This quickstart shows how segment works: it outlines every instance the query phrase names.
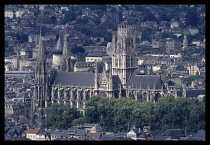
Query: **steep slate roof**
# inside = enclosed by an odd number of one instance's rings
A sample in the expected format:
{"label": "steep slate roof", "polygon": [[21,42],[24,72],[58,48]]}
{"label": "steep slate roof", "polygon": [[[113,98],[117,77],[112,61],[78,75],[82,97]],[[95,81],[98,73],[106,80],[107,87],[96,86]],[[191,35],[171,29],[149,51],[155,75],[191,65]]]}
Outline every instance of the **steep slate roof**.
{"label": "steep slate roof", "polygon": [[129,86],[131,86],[131,88],[139,88],[141,87],[143,89],[154,89],[154,87],[155,85],[155,89],[161,89],[162,83],[160,76],[152,75],[133,75],[130,79],[128,83]]}
{"label": "steep slate roof", "polygon": [[12,136],[14,136],[16,134],[18,136],[22,135],[20,134],[19,134],[17,130],[14,128],[9,128],[11,129],[7,130],[8,131],[4,133]]}
{"label": "steep slate roof", "polygon": [[163,135],[170,136],[171,136],[172,139],[179,139],[181,137],[185,137],[183,130],[177,129],[166,129],[166,130]]}
{"label": "steep slate roof", "polygon": [[88,53],[87,57],[100,57],[108,55],[105,53],[107,52],[100,51],[93,51],[89,53]]}
{"label": "steep slate roof", "polygon": [[16,137],[12,137],[12,138],[8,140],[21,140],[22,141],[23,140],[28,141],[32,141],[32,140],[23,136],[14,136]]}
{"label": "steep slate roof", "polygon": [[176,86],[182,86],[182,82],[180,78],[178,77],[173,77],[171,78],[172,82],[174,82]]}
{"label": "steep slate roof", "polygon": [[[205,94],[205,89],[201,89],[199,90],[186,90],[186,95],[187,99],[189,97],[194,97],[195,98],[199,96],[200,95],[205,95],[206,93]],[[182,96],[182,92],[184,91],[177,91],[177,96],[181,96],[180,97]]]}
{"label": "steep slate roof", "polygon": [[103,133],[97,133],[99,132],[95,133],[87,133],[87,135],[86,136],[91,139],[99,139],[102,134]]}
{"label": "steep slate roof", "polygon": [[59,38],[54,49],[54,50],[51,51],[54,53],[62,53],[63,49],[63,44],[60,37]]}
{"label": "steep slate roof", "polygon": [[14,92],[7,92],[6,94],[5,92],[5,97],[8,98],[16,97],[16,93]]}
{"label": "steep slate roof", "polygon": [[168,134],[168,136],[171,136],[173,140],[174,139],[179,139],[181,137],[185,137],[184,133],[182,132],[184,131],[178,130],[174,131],[173,131]]}
{"label": "steep slate roof", "polygon": [[203,90],[186,90],[186,96],[189,97],[197,97],[202,94],[205,95],[205,89],[201,89]]}
{"label": "steep slate roof", "polygon": [[86,130],[84,129],[77,129],[76,132],[76,134],[74,135],[79,136],[85,136],[86,134]]}
{"label": "steep slate roof", "polygon": [[52,141],[64,141],[68,139],[65,138],[57,138]]}
{"label": "steep slate roof", "polygon": [[179,71],[186,71],[186,70],[183,65],[177,65],[176,70]]}
{"label": "steep slate roof", "polygon": [[166,140],[167,136],[160,135],[156,135],[154,139],[155,140]]}
{"label": "steep slate roof", "polygon": [[23,116],[18,120],[19,123],[30,124],[30,121],[27,117]]}
{"label": "steep slate roof", "polygon": [[76,134],[78,127],[73,127],[75,126],[71,127],[68,131],[68,134]]}
{"label": "steep slate roof", "polygon": [[94,73],[86,72],[55,72],[53,77],[51,81],[52,86],[53,84],[57,85],[61,83],[63,85],[71,85],[90,86],[94,86],[94,75],[95,75]]}
{"label": "steep slate roof", "polygon": [[117,135],[123,137],[127,137],[127,132],[118,132]]}
{"label": "steep slate roof", "polygon": [[98,124],[97,124],[91,128],[90,131],[91,132],[102,132],[102,129],[100,125]]}
{"label": "steep slate roof", "polygon": [[7,132],[10,128],[11,127],[6,127],[5,125],[4,129],[4,133],[8,133]]}
{"label": "steep slate roof", "polygon": [[101,136],[98,140],[114,140],[116,138],[112,135],[105,135]]}
{"label": "steep slate roof", "polygon": [[115,136],[114,140],[119,140],[119,141],[124,140],[128,141],[126,140],[132,141],[136,141],[133,139],[128,137],[116,136]]}
{"label": "steep slate roof", "polygon": [[161,132],[157,130],[158,131],[150,131],[150,133],[154,138],[158,135],[161,135]]}
{"label": "steep slate roof", "polygon": [[75,141],[81,141],[83,140],[79,139],[76,138],[71,137],[66,140]]}
{"label": "steep slate roof", "polygon": [[16,140],[25,141],[23,140],[28,141],[33,141],[31,139],[24,137],[19,136],[15,136],[15,137],[10,138],[12,139],[6,139],[9,140]]}
{"label": "steep slate roof", "polygon": [[141,132],[137,137],[137,138],[144,139],[146,138],[146,134],[143,132]]}

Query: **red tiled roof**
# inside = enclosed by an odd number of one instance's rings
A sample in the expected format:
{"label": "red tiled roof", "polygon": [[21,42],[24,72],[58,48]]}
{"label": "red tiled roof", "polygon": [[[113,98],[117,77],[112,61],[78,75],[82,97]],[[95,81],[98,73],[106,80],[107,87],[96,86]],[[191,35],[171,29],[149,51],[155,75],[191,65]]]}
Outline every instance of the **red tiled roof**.
{"label": "red tiled roof", "polygon": [[41,130],[39,129],[31,129],[26,133],[31,133],[36,134]]}
{"label": "red tiled roof", "polygon": [[26,136],[26,134],[30,131],[28,130],[24,130],[23,134]]}

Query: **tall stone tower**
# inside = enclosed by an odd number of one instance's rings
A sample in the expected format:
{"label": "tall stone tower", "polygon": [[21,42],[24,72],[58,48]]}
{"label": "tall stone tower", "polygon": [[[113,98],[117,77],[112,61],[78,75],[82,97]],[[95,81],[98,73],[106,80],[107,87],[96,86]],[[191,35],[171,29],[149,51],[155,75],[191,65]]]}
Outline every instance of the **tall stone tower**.
{"label": "tall stone tower", "polygon": [[70,55],[68,50],[68,46],[67,37],[66,31],[65,30],[64,39],[63,54],[62,55],[61,70],[62,71],[70,72],[69,71],[71,70],[71,60]]}
{"label": "tall stone tower", "polygon": [[42,42],[41,30],[40,32],[39,44],[36,64],[35,71],[35,83],[34,94],[32,100],[32,119],[36,125],[37,124],[39,127],[41,124],[41,122],[44,118],[45,110],[47,107],[47,102],[49,98],[48,93],[48,88],[47,84],[48,80],[46,68],[46,59],[44,54],[44,50]]}
{"label": "tall stone tower", "polygon": [[56,69],[60,70],[61,65],[62,61],[62,53],[63,49],[62,51],[63,47],[63,44],[60,37],[58,38],[60,39],[58,39],[55,47],[53,51],[52,49],[53,58],[52,61],[53,59],[52,64],[52,68],[56,68]]}
{"label": "tall stone tower", "polygon": [[113,34],[112,41],[112,48],[114,52],[112,56],[112,75],[118,75],[122,83],[124,89],[128,88],[127,87],[126,85],[127,83],[129,78],[133,73],[136,68],[137,70],[137,61],[136,54],[137,56],[136,45],[136,37],[133,32],[133,28],[125,23],[118,25],[118,29],[117,34]]}

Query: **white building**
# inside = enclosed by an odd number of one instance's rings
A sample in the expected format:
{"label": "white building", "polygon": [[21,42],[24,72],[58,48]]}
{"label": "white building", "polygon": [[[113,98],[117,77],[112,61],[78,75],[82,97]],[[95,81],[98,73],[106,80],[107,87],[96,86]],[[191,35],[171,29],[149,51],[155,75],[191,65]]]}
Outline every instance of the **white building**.
{"label": "white building", "polygon": [[28,138],[32,140],[37,140],[35,141],[39,140],[41,141],[48,140],[49,140],[48,135],[47,137],[46,132],[41,131],[41,129],[31,129],[29,130],[25,130],[24,132],[24,136],[25,134],[26,138]]}
{"label": "white building", "polygon": [[199,69],[197,65],[190,65],[192,66],[188,66],[187,69],[189,73],[189,75],[200,75],[200,73]]}
{"label": "white building", "polygon": [[14,13],[12,9],[6,8],[4,14],[5,12],[5,17],[13,18],[14,17]]}

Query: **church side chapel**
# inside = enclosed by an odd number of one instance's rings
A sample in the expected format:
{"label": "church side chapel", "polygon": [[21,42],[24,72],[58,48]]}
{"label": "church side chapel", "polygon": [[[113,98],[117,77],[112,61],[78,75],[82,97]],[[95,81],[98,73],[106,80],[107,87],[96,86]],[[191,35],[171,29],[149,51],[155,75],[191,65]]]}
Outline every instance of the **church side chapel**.
{"label": "church side chapel", "polygon": [[72,66],[71,59],[68,51],[67,40],[67,35],[65,30],[63,46],[61,43],[63,39],[59,38],[54,51],[53,52],[53,64],[52,68],[55,68],[50,72],[46,72],[46,59],[44,54],[44,50],[42,44],[42,37],[40,32],[38,55],[36,65],[35,85],[33,98],[32,105],[32,113],[34,122],[41,122],[46,115],[47,105],[49,102],[54,103],[67,103],[83,112],[85,108],[85,103],[91,96],[95,95],[99,95],[103,97],[117,97],[131,97],[136,100],[143,101],[148,101],[150,100],[154,102],[157,101],[157,98],[166,93],[166,90],[160,76],[154,75],[140,75],[137,65],[136,36],[134,32],[134,28],[126,23],[121,23],[123,24],[118,25],[118,29],[117,33],[112,35],[112,63],[108,72],[104,69],[102,73],[98,73],[97,65],[96,63],[95,73],[89,72],[72,72]]}

